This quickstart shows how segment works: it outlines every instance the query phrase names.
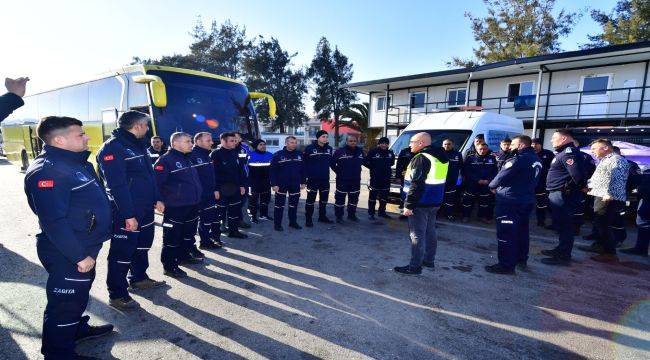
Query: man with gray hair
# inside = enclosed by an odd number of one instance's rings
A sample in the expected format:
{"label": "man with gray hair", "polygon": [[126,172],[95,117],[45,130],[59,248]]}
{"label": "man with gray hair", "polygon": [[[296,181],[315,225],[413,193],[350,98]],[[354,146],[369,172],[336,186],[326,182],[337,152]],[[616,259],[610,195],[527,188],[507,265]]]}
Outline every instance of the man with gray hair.
{"label": "man with gray hair", "polygon": [[589,194],[594,197],[594,223],[596,227],[598,238],[592,246],[586,247],[578,247],[578,249],[600,253],[593,257],[592,260],[602,262],[614,262],[618,261],[616,254],[616,242],[612,232],[612,228],[619,214],[626,204],[626,184],[629,172],[629,165],[623,157],[615,153],[611,141],[603,138],[591,142],[591,151],[600,161],[588,182]]}
{"label": "man with gray hair", "polygon": [[436,214],[443,200],[449,161],[442,147],[433,147],[431,136],[426,132],[421,132],[414,135],[410,140],[411,151],[415,154],[407,167],[404,178],[404,190],[406,194],[403,213],[408,219],[411,244],[411,260],[408,265],[394,268],[395,272],[411,275],[420,274],[423,266],[433,269],[437,243],[435,228]]}
{"label": "man with gray hair", "polygon": [[186,273],[177,266],[181,264],[201,262],[203,258],[194,254],[190,251],[194,244],[194,238],[197,229],[198,211],[198,205],[201,201],[202,193],[202,186],[196,170],[192,165],[189,156],[192,150],[191,136],[187,133],[177,132],[171,135],[170,139],[171,149],[163,155],[159,159],[154,165],[154,171],[156,175],[156,181],[162,198],[166,205],[163,221],[163,247],[161,255],[165,275],[177,278],[186,277]]}
{"label": "man with gray hair", "polygon": [[143,290],[164,285],[165,281],[151,280],[146,273],[148,266],[148,253],[154,238],[154,206],[160,213],[165,211],[155,180],[150,158],[147,152],[146,134],[149,130],[148,124],[149,118],[147,114],[136,111],[127,111],[118,118],[118,128],[114,130],[111,137],[101,147],[96,158],[113,210],[114,218],[113,231],[108,258],[107,284],[109,295],[109,305],[120,310],[128,310],[138,306],[137,302],[130,297],[126,287],[130,284],[130,291]]}

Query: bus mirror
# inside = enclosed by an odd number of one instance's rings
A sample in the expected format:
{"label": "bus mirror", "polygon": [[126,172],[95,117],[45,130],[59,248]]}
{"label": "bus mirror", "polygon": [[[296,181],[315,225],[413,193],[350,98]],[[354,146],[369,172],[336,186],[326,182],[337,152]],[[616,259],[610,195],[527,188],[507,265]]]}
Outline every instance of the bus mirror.
{"label": "bus mirror", "polygon": [[160,77],[153,75],[139,75],[133,77],[134,82],[142,84],[148,84],[149,89],[152,100],[154,106],[162,108],[167,106],[166,88],[164,83]]}
{"label": "bus mirror", "polygon": [[273,120],[276,116],[276,103],[274,99],[271,95],[263,93],[255,92],[250,92],[249,95],[251,99],[267,99],[268,103],[269,111],[269,117]]}

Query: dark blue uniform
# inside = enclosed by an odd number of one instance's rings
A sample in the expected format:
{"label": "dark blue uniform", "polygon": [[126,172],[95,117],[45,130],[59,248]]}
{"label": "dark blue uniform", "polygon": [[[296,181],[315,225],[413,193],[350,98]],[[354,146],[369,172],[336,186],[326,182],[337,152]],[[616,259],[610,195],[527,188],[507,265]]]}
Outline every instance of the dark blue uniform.
{"label": "dark blue uniform", "polygon": [[356,209],[360,192],[361,167],[364,159],[363,151],[358,147],[353,147],[345,146],[336,150],[333,155],[332,169],[336,174],[335,213],[336,219],[342,219],[344,210],[346,195],[348,198],[347,208],[348,210],[348,218],[352,219],[356,219]]}
{"label": "dark blue uniform", "polygon": [[22,98],[14,93],[8,92],[0,97],[0,122],[10,115],[13,111],[19,108],[25,104]]}
{"label": "dark blue uniform", "polygon": [[546,215],[549,210],[549,205],[548,192],[546,189],[546,179],[552,161],[555,156],[553,152],[543,148],[537,155],[542,167],[542,168],[535,192],[536,196],[536,214],[537,224],[540,226],[544,226],[546,221]]}
{"label": "dark blue uniform", "polygon": [[247,184],[247,179],[242,161],[239,157],[239,153],[237,149],[228,149],[221,147],[210,154],[210,156],[214,165],[216,182],[216,190],[220,192],[220,197],[217,202],[217,208],[221,221],[227,222],[229,233],[237,233],[241,216],[242,198],[240,187],[245,187]]}
{"label": "dark blue uniform", "polygon": [[256,150],[250,153],[250,158],[248,162],[249,172],[250,191],[249,210],[254,220],[257,219],[258,213],[260,217],[268,218],[268,207],[271,195],[270,188],[270,167],[273,154],[267,151],[263,152]]}
{"label": "dark blue uniform", "polygon": [[370,171],[369,195],[368,204],[368,214],[373,217],[375,213],[375,206],[378,199],[379,203],[378,214],[381,216],[386,215],[386,207],[387,199],[390,189],[390,184],[392,172],[392,166],[395,161],[395,155],[392,150],[388,149],[384,150],[378,147],[369,151],[364,160],[363,165],[367,167]]}
{"label": "dark blue uniform", "polygon": [[502,150],[494,154],[495,157],[497,162],[497,167],[498,171],[500,171],[503,165],[509,158],[513,156],[513,154],[509,151],[504,151]]}
{"label": "dark blue uniform", "polygon": [[311,222],[314,210],[317,194],[319,198],[319,219],[326,219],[326,210],[330,188],[330,168],[332,164],[332,157],[333,151],[332,147],[327,144],[321,146],[315,141],[306,147],[303,154],[303,159],[305,171],[307,194],[305,205],[305,210],[307,223]]}
{"label": "dark blue uniform", "polygon": [[448,166],[448,171],[445,186],[445,190],[444,199],[440,209],[441,216],[449,217],[453,215],[454,210],[458,200],[458,188],[460,184],[458,180],[460,172],[463,166],[463,159],[461,153],[455,150],[445,151],[449,161]]}
{"label": "dark blue uniform", "polygon": [[[161,200],[144,140],[136,138],[133,134],[123,129],[119,128],[114,130],[111,137],[101,147],[96,158],[114,213],[113,234],[108,259],[107,287],[111,299],[128,297],[126,276],[128,272],[130,283],[141,281],[148,278],[146,271],[149,265],[148,260],[148,252],[151,247],[154,236],[154,207],[156,202]],[[125,227],[125,219],[136,218],[139,227],[134,231],[127,231]]]}
{"label": "dark blue uniform", "polygon": [[638,196],[640,200],[637,211],[636,223],[638,230],[636,245],[632,248],[639,254],[648,255],[648,252],[650,244],[650,175],[645,174],[638,178]]}
{"label": "dark blue uniform", "polygon": [[555,251],[558,257],[564,259],[570,259],[574,240],[574,216],[584,204],[584,197],[581,191],[586,185],[585,167],[584,163],[585,159],[580,150],[570,143],[557,148],[557,152],[555,157],[552,161],[548,173],[546,181],[546,187],[549,192],[549,199],[553,224],[559,235],[559,244]]}
{"label": "dark blue uniform", "polygon": [[297,208],[300,195],[300,185],[305,183],[303,161],[303,154],[297,150],[289,151],[285,147],[281,150],[276,152],[272,157],[270,171],[270,182],[272,187],[278,186],[279,188],[275,195],[274,222],[276,227],[281,226],[285,203],[288,196],[289,204],[288,215],[290,224],[297,224]]}
{"label": "dark blue uniform", "polygon": [[216,185],[214,166],[210,157],[210,150],[199,147],[195,145],[190,153],[189,158],[199,177],[202,189],[201,200],[198,209],[198,232],[201,244],[206,245],[220,241],[220,224],[218,220],[216,205],[217,201],[215,197]]}
{"label": "dark blue uniform", "polygon": [[478,200],[479,208],[477,214],[479,219],[488,220],[492,218],[493,210],[493,195],[490,191],[487,184],[479,184],[479,181],[485,180],[489,183],[497,174],[497,163],[495,157],[490,154],[482,155],[475,154],[466,158],[463,167],[463,173],[465,188],[463,196],[463,218],[469,218],[474,204]]}
{"label": "dark blue uniform", "polygon": [[80,273],[77,268],[77,263],[89,256],[96,260],[103,242],[110,238],[112,222],[111,215],[111,206],[103,188],[99,183],[92,165],[87,160],[90,152],[73,152],[46,145],[41,153],[28,168],[24,180],[25,190],[30,208],[38,216],[41,233],[37,234],[37,250],[39,259],[48,273],[48,278],[46,286],[47,302],[44,314],[42,345],[41,351],[47,359],[74,359],[76,355],[74,350],[76,337],[85,335],[89,329],[87,316],[82,317],[88,302],[90,288],[95,277],[95,268],[85,273]]}
{"label": "dark blue uniform", "polygon": [[161,252],[161,260],[165,269],[169,271],[177,268],[180,261],[187,260],[194,246],[194,237],[196,233],[198,217],[198,206],[201,202],[202,192],[202,187],[196,170],[192,165],[189,154],[185,154],[172,148],[168,152],[161,156],[154,166],[157,184],[161,194],[162,200],[165,204],[165,211],[163,219],[163,248]]}
{"label": "dark blue uniform", "polygon": [[151,161],[152,165],[153,164],[158,160],[160,156],[167,152],[167,148],[163,145],[160,151],[155,150],[152,145],[147,148],[147,151],[150,157]]}
{"label": "dark blue uniform", "polygon": [[404,182],[404,174],[408,165],[415,154],[412,153],[410,147],[406,147],[400,151],[397,157],[395,173],[395,177],[400,180],[400,194],[401,204],[400,208],[402,208],[406,195],[403,190]]}
{"label": "dark blue uniform", "polygon": [[497,175],[489,184],[489,189],[496,189],[496,203],[495,214],[498,243],[498,253],[499,265],[508,270],[513,270],[518,263],[526,263],[528,259],[529,245],[529,218],[535,203],[535,189],[542,170],[542,165],[534,151],[530,146],[522,150],[514,152],[503,164],[501,169]]}
{"label": "dark blue uniform", "polygon": [[[586,212],[589,216],[593,218],[593,208],[594,200],[593,196],[585,194],[581,192],[579,196],[580,196],[580,204],[576,210],[574,214],[573,222],[574,230],[574,235],[579,235],[581,226],[584,222]],[[580,150],[580,154],[583,158],[583,164],[585,176],[586,180],[587,179],[591,178],[596,168],[596,164],[594,158],[589,154]]]}
{"label": "dark blue uniform", "polygon": [[240,164],[243,168],[244,173],[245,177],[245,186],[246,193],[242,196],[240,210],[240,222],[250,225],[250,217],[247,216],[247,212],[249,204],[248,201],[248,192],[250,184],[249,168],[248,163],[250,157],[251,149],[247,144],[243,143],[238,144],[236,148]]}

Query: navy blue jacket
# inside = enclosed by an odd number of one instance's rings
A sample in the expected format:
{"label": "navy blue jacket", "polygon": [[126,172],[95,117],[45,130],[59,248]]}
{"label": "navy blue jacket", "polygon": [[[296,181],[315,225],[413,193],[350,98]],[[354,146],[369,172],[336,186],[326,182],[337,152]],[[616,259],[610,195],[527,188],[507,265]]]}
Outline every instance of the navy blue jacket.
{"label": "navy blue jacket", "polygon": [[303,154],[305,171],[305,177],[309,180],[320,180],[329,181],[330,172],[330,168],[332,165],[332,157],[333,151],[332,147],[327,144],[320,146],[317,141],[312,141],[314,142],[306,147]]}
{"label": "navy blue jacket", "polygon": [[446,185],[449,186],[458,184],[458,178],[461,170],[463,166],[463,161],[462,154],[458,151],[452,150],[450,151],[445,151],[449,162],[448,168],[448,172],[446,180]]}
{"label": "navy blue jacket", "polygon": [[395,161],[395,155],[392,150],[389,149],[383,150],[377,147],[369,151],[364,160],[363,165],[370,170],[370,186],[377,188],[390,188],[390,183],[392,171],[392,166]]}
{"label": "navy blue jacket", "polygon": [[497,169],[500,170],[505,162],[506,161],[511,157],[513,156],[511,152],[510,151],[504,152],[506,151],[500,151],[496,153],[494,153],[494,155],[497,161]]}
{"label": "navy blue jacket", "polygon": [[497,162],[495,158],[492,154],[487,154],[482,156],[477,154],[470,155],[465,159],[463,167],[463,175],[465,180],[466,188],[475,189],[480,186],[485,186],[477,184],[479,180],[484,180],[491,181],[496,175],[498,171],[497,168]]}
{"label": "navy blue jacket", "polygon": [[202,188],[201,183],[196,170],[192,165],[189,154],[184,154],[172,148],[166,153],[162,155],[154,165],[156,180],[161,193],[162,201],[169,207],[175,207],[196,205],[201,202]]}
{"label": "navy blue jacket", "polygon": [[189,158],[198,175],[202,189],[202,193],[201,197],[202,201],[216,201],[214,194],[216,190],[216,184],[214,166],[210,157],[210,150],[207,150],[195,145],[189,155]]}
{"label": "navy blue jacket", "polygon": [[584,171],[586,179],[589,179],[594,174],[596,167],[596,163],[593,157],[588,153],[581,151],[580,150],[580,155],[582,155],[583,159],[583,161]]}
{"label": "navy blue jacket", "polygon": [[251,153],[248,163],[249,171],[249,179],[251,188],[253,192],[268,192],[270,185],[270,167],[273,154],[267,151],[263,152],[256,150]]}
{"label": "navy blue jacket", "polygon": [[336,180],[360,182],[361,176],[361,168],[364,158],[363,150],[359,147],[351,148],[347,146],[343,146],[335,151],[333,155],[333,160],[332,169],[336,174]]}
{"label": "navy blue jacket", "polygon": [[118,127],[113,132],[111,137],[101,147],[96,157],[97,163],[106,187],[107,193],[121,218],[126,219],[135,217],[138,209],[148,209],[152,211],[156,201],[161,200],[148,153],[146,149],[146,144],[142,139],[138,139],[131,133]]}
{"label": "navy blue jacket", "polygon": [[246,179],[247,185],[248,183],[249,171],[248,162],[251,150],[249,146],[245,143],[241,143],[236,146],[235,150],[237,151],[240,165],[242,166]]}
{"label": "navy blue jacket", "polygon": [[585,173],[585,167],[584,163],[585,159],[582,152],[571,143],[568,143],[558,148],[555,158],[552,161],[547,176],[546,183],[546,187],[548,191],[559,190],[567,190],[576,191],[585,187],[588,178]]}
{"label": "navy blue jacket", "polygon": [[147,147],[147,151],[151,159],[151,162],[152,164],[156,162],[160,156],[167,152],[167,150],[164,144],[160,151],[156,151],[152,146]]}
{"label": "navy blue jacket", "polygon": [[398,179],[404,179],[404,173],[408,165],[415,154],[412,153],[410,147],[406,147],[399,152],[396,163],[396,170],[395,177]]}
{"label": "navy blue jacket", "polygon": [[214,165],[216,184],[216,190],[222,192],[226,197],[236,193],[239,194],[239,188],[247,186],[246,174],[242,162],[239,157],[239,153],[237,149],[226,149],[225,147],[221,147],[211,152],[210,157]]}
{"label": "navy blue jacket", "polygon": [[30,208],[38,216],[41,233],[37,235],[37,239],[51,242],[71,263],[75,264],[92,254],[87,250],[109,239],[111,235],[112,226],[111,207],[107,196],[92,166],[88,161],[89,151],[77,153],[46,145],[42,152],[27,169],[24,182],[24,188]]}
{"label": "navy blue jacket", "polygon": [[496,200],[503,203],[530,204],[535,204],[535,190],[537,183],[542,171],[542,165],[533,148],[528,147],[522,150],[514,152],[503,164],[502,168],[493,180],[489,184],[489,189],[496,189]]}
{"label": "navy blue jacket", "polygon": [[270,180],[271,186],[290,187],[295,188],[305,183],[303,160],[303,156],[301,152],[297,150],[290,151],[285,148],[274,153],[271,161],[270,174]]}
{"label": "navy blue jacket", "polygon": [[547,149],[542,149],[537,155],[542,165],[542,170],[537,184],[536,191],[538,193],[542,193],[546,191],[546,180],[547,176],[551,163],[555,156],[553,152]]}
{"label": "navy blue jacket", "polygon": [[0,122],[10,115],[13,111],[20,107],[24,105],[23,99],[19,96],[13,93],[8,92],[0,97]]}
{"label": "navy blue jacket", "polygon": [[629,168],[628,178],[626,186],[628,193],[638,188],[641,182],[642,176],[643,178],[643,173],[637,163],[628,159],[625,160],[628,162]]}

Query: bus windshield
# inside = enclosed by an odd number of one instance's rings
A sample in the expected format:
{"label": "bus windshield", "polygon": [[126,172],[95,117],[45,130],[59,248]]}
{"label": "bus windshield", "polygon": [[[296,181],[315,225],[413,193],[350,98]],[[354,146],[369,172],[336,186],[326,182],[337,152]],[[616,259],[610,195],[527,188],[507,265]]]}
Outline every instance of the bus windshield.
{"label": "bus windshield", "polygon": [[247,88],[243,84],[224,80],[167,71],[157,71],[149,70],[148,74],[160,76],[165,84],[167,95],[167,106],[163,108],[154,108],[157,134],[167,140],[173,132],[180,131],[186,132],[192,135],[198,132],[206,131],[213,134],[213,138],[217,139],[221,133],[231,131],[239,131],[244,139],[253,139],[258,137],[254,109],[249,97]]}
{"label": "bus windshield", "polygon": [[[432,146],[441,147],[444,140],[448,138],[453,140],[455,149],[460,151],[471,134],[471,130],[426,130],[426,132],[430,134],[432,138]],[[391,147],[396,155],[405,148],[409,146],[410,138],[417,133],[424,132],[421,130],[409,130],[401,133]]]}

